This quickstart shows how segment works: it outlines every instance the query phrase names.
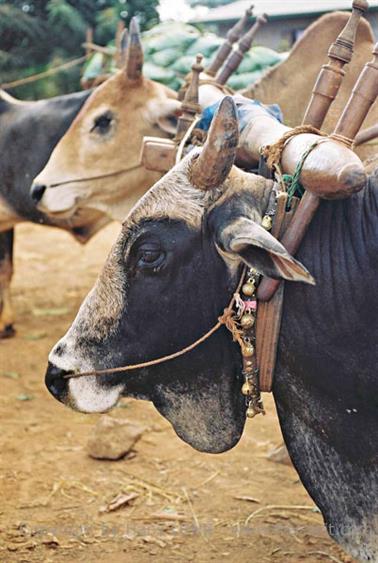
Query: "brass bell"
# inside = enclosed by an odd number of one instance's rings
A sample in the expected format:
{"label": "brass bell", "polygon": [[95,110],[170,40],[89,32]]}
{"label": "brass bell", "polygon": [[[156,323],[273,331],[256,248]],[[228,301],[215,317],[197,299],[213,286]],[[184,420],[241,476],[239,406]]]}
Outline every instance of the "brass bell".
{"label": "brass bell", "polygon": [[272,217],[268,215],[265,215],[262,220],[262,227],[267,230],[271,230],[272,226]]}
{"label": "brass bell", "polygon": [[248,396],[251,395],[253,388],[250,382],[246,380],[242,387],[241,391],[244,396]]}
{"label": "brass bell", "polygon": [[254,418],[258,413],[254,407],[250,404],[247,409],[246,414],[247,417],[250,418]]}
{"label": "brass bell", "polygon": [[254,348],[252,344],[248,343],[247,343],[243,345],[242,351],[242,355],[245,357],[250,357],[254,355]]}
{"label": "brass bell", "polygon": [[253,327],[255,321],[254,317],[250,313],[246,313],[241,317],[240,324],[243,329],[249,329],[252,327]]}
{"label": "brass bell", "polygon": [[243,294],[249,297],[253,295],[255,291],[256,288],[254,283],[250,281],[249,281],[244,284],[243,283],[242,290]]}

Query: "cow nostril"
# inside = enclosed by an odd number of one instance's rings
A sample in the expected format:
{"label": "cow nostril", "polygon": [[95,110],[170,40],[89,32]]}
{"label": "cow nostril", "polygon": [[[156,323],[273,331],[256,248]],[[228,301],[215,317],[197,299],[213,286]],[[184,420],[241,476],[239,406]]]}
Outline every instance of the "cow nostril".
{"label": "cow nostril", "polygon": [[47,186],[42,184],[33,184],[31,188],[31,192],[30,192],[32,200],[36,203],[40,202],[41,198],[42,200],[43,195],[46,190]]}
{"label": "cow nostril", "polygon": [[68,380],[63,377],[71,372],[69,372],[61,369],[49,362],[48,365],[45,377],[45,383],[50,393],[57,399],[63,403],[68,393]]}

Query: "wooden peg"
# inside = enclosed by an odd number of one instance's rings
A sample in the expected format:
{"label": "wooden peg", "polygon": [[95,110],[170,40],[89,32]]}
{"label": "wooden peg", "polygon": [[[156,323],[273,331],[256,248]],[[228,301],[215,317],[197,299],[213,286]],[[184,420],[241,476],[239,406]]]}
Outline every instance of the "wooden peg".
{"label": "wooden peg", "polygon": [[119,65],[118,69],[119,68],[123,68],[126,64],[127,57],[128,41],[128,37],[129,37],[127,28],[125,28],[122,32],[120,39],[119,52],[119,57],[117,62]]}
{"label": "wooden peg", "polygon": [[178,121],[176,136],[174,137],[175,142],[180,142],[193,121],[194,121],[196,114],[200,113],[201,109],[198,102],[199,98],[199,78],[200,74],[205,69],[202,65],[203,55],[197,54],[195,63],[192,66],[191,81],[185,93],[184,99],[182,103],[182,113]]}
{"label": "wooden peg", "polygon": [[89,58],[92,52],[92,50],[90,47],[91,44],[93,44],[93,28],[91,27],[87,27],[86,32],[86,39],[84,45],[86,51],[85,54],[87,58]]}
{"label": "wooden peg", "polygon": [[122,56],[121,45],[123,33],[125,28],[125,24],[123,20],[119,20],[117,24],[115,39],[115,45],[116,49],[115,56],[115,62],[116,68],[120,68],[123,66],[122,63]]}
{"label": "wooden peg", "polygon": [[368,9],[368,2],[365,0],[354,0],[352,6],[352,13],[346,25],[335,41],[330,47],[328,52],[329,62],[322,67],[314,87],[311,99],[303,119],[303,124],[310,124],[320,129],[323,123],[328,111],[340,88],[345,73],[344,66],[351,61],[359,22],[361,17]]}
{"label": "wooden peg", "polygon": [[227,58],[231,51],[234,43],[239,40],[247,24],[249,19],[252,15],[254,6],[252,4],[246,11],[242,17],[227,33],[225,42],[221,45],[216,54],[215,58],[208,68],[205,71],[209,76],[214,77]]}
{"label": "wooden peg", "polygon": [[378,96],[378,43],[377,42],[373,50],[374,59],[365,65],[352,91],[352,93],[342,114],[339,119],[334,131],[330,137],[347,145],[351,146],[369,111]]}
{"label": "wooden peg", "polygon": [[361,131],[356,135],[354,143],[354,146],[358,146],[364,143],[374,139],[378,137],[378,123]]}
{"label": "wooden peg", "polygon": [[236,48],[232,52],[226,61],[224,65],[217,74],[215,79],[217,83],[222,85],[226,83],[229,78],[239,66],[245,53],[250,49],[254,39],[260,27],[268,22],[266,14],[262,15],[257,17],[255,23],[251,28],[239,41]]}

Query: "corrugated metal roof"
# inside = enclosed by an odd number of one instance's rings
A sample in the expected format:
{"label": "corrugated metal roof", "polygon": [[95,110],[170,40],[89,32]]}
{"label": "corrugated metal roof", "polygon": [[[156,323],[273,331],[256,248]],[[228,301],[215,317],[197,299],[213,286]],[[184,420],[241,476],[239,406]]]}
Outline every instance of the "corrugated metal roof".
{"label": "corrugated metal roof", "polygon": [[[206,15],[193,19],[192,22],[216,22],[234,20],[239,19],[250,5],[254,3],[254,15],[265,13],[272,19],[278,19],[296,16],[304,16],[314,14],[320,14],[340,10],[351,10],[352,0],[314,0],[310,1],[302,0],[239,0],[229,4],[215,8],[209,10]],[[378,0],[370,0],[369,4],[371,11],[378,11]]]}

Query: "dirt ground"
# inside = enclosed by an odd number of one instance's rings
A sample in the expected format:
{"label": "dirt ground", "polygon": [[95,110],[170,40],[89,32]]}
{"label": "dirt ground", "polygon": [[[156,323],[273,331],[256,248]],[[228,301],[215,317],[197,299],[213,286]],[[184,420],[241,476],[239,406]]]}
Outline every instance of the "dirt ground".
{"label": "dirt ground", "polygon": [[[75,413],[58,403],[48,394],[43,381],[48,352],[70,324],[80,303],[93,283],[119,228],[113,223],[83,248],[62,231],[30,225],[19,225],[16,235],[16,271],[13,288],[14,302],[17,315],[17,336],[0,342],[0,500],[0,562],[145,562],[153,558],[157,561],[190,561],[285,562],[350,561],[328,537],[323,529],[321,516],[302,486],[293,467],[268,461],[266,455],[282,440],[271,396],[265,398],[268,415],[248,422],[241,443],[230,452],[216,456],[198,453],[179,440],[169,425],[149,403],[125,400],[110,416],[136,421],[146,428],[132,455],[119,461],[99,461],[90,458],[85,450],[88,437],[99,416]],[[101,511],[118,493],[133,493],[138,495],[129,505],[109,513]]]}

